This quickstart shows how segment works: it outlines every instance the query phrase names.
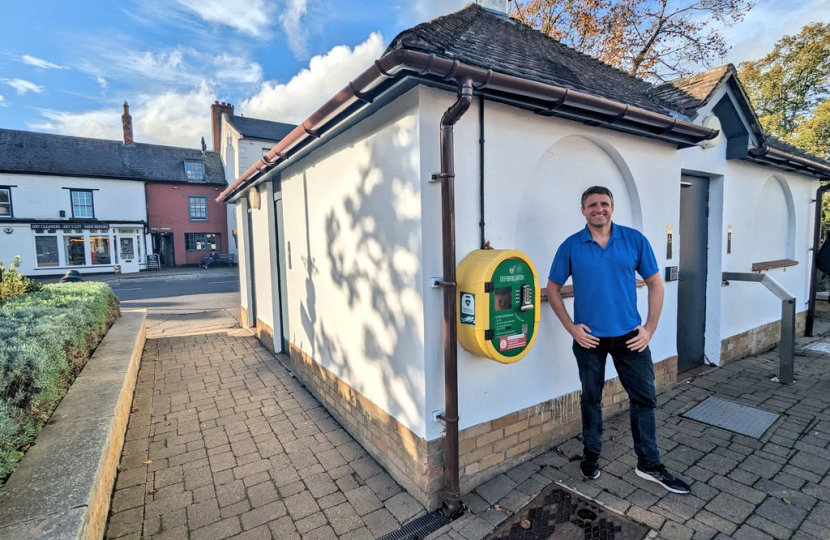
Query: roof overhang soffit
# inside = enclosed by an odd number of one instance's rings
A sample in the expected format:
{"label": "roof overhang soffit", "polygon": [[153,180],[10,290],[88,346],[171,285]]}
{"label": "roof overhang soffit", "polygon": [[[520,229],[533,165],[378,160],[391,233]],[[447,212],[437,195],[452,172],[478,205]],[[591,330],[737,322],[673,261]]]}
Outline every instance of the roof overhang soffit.
{"label": "roof overhang soffit", "polygon": [[[764,138],[757,117],[742,89],[735,79],[732,78],[718,90],[718,94],[710,101],[709,110],[718,117],[724,136],[727,140],[727,159],[739,159],[747,157],[750,148],[763,146]],[[704,116],[710,111],[700,110],[699,118]]]}

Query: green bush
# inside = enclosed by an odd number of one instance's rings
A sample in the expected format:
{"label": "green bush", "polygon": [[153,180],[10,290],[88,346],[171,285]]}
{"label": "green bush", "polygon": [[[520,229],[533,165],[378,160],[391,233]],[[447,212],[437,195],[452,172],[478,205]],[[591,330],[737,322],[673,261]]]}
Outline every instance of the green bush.
{"label": "green bush", "polygon": [[38,291],[10,298],[0,305],[0,482],[4,482],[37,434],[120,312],[118,301],[109,286],[103,283],[86,282],[80,283],[47,285]]}
{"label": "green bush", "polygon": [[10,265],[8,270],[4,270],[4,265],[0,261],[0,303],[8,299],[22,295],[27,293],[39,291],[42,287],[40,283],[24,276],[17,271],[20,264],[20,257],[16,256],[14,260]]}

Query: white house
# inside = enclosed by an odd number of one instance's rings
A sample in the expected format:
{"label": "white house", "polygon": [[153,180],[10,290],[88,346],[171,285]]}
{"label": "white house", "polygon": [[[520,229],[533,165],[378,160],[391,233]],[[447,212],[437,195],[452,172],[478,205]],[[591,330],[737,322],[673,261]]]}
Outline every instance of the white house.
{"label": "white house", "polygon": [[20,272],[32,277],[60,274],[72,268],[84,273],[113,272],[117,265],[123,273],[136,272],[146,267],[147,240],[146,235],[147,213],[144,179],[134,174],[124,174],[124,163],[117,159],[119,141],[109,141],[0,129],[0,260],[7,265],[19,254],[21,261]]}
{"label": "white house", "polygon": [[[430,507],[438,506],[445,482],[442,415],[457,391],[460,489],[463,493],[579,430],[579,381],[568,335],[544,305],[534,347],[522,360],[508,365],[480,358],[451,343],[457,358],[458,388],[445,388],[443,301],[443,274],[441,190],[454,180],[455,261],[485,246],[523,251],[536,264],[542,289],[557,245],[585,225],[578,206],[582,191],[595,183],[609,187],[615,195],[615,222],[638,228],[648,237],[668,277],[676,266],[683,281],[667,280],[663,317],[651,344],[659,388],[674,385],[678,373],[706,363],[717,364],[767,348],[776,341],[781,302],[756,283],[722,282],[722,271],[766,272],[797,298],[798,323],[803,324],[809,286],[814,202],[820,178],[830,178],[830,164],[765,138],[731,68],[657,88],[574,51],[502,14],[473,5],[406,31],[394,39],[386,54],[246,170],[218,199],[236,204],[240,232],[241,314],[267,346],[286,355],[285,360],[326,407],[411,494]],[[609,364],[606,412],[624,407],[624,394]],[[442,131],[454,130],[454,146],[441,136],[443,115],[452,107]],[[639,289],[640,307],[645,310],[645,289]]]}
{"label": "white house", "polygon": [[[233,104],[216,101],[211,107],[211,116],[213,151],[219,152],[225,171],[225,178],[236,179],[255,163],[297,126],[294,125],[234,115]],[[228,238],[233,240],[228,244],[229,252],[238,256],[238,246],[239,238],[236,217],[236,208],[234,204],[228,204]]]}

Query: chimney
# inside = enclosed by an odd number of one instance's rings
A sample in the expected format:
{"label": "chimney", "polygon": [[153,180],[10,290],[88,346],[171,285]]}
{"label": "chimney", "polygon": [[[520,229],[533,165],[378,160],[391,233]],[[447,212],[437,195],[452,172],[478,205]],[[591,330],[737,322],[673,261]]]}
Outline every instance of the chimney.
{"label": "chimney", "polygon": [[129,112],[129,106],[126,100],[123,105],[122,123],[123,135],[124,144],[128,146],[134,145],[133,129],[132,124],[132,118]]}
{"label": "chimney", "polygon": [[232,104],[223,102],[216,101],[211,107],[211,111],[213,148],[213,152],[219,152],[221,148],[221,126],[222,114],[226,113],[233,117],[234,113],[234,108]]}
{"label": "chimney", "polygon": [[475,0],[475,3],[487,10],[503,16],[509,16],[509,0]]}

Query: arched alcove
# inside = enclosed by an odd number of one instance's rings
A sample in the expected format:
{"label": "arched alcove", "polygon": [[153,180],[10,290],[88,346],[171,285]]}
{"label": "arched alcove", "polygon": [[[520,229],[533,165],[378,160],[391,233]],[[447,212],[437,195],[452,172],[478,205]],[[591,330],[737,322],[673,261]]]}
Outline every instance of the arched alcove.
{"label": "arched alcove", "polygon": [[753,225],[751,258],[753,263],[760,262],[795,258],[794,248],[795,232],[795,211],[792,193],[786,180],[775,175],[768,178],[760,191],[755,207],[752,221]]}
{"label": "arched alcove", "polygon": [[[585,226],[585,221],[580,212],[580,197],[584,190],[593,185],[601,185],[609,188],[614,195],[615,205],[613,221],[620,224],[642,229],[642,214],[639,194],[631,171],[618,151],[609,143],[599,137],[587,135],[576,135],[562,138],[548,148],[539,158],[533,169],[527,182],[523,183],[522,209],[516,216],[516,248],[528,253],[533,260],[543,263],[539,273],[547,274],[547,267],[555,249],[564,239]],[[534,231],[533,235],[521,234],[521,230]]]}

